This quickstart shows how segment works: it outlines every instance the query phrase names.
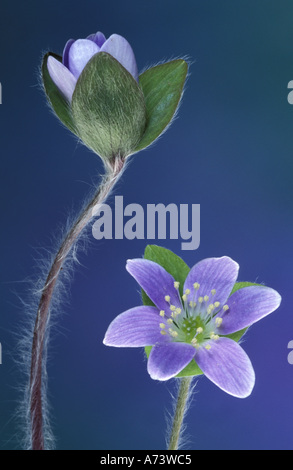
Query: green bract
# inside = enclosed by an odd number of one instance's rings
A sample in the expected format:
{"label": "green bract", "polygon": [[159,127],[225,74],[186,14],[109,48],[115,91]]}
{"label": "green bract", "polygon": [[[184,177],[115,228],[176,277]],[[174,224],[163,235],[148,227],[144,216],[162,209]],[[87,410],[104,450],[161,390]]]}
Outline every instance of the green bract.
{"label": "green bract", "polygon": [[104,158],[110,158],[119,155],[123,157],[132,154],[143,134],[146,123],[146,112],[143,94],[136,81],[119,62],[107,53],[102,52],[95,55],[88,63],[79,77],[72,99],[72,114],[81,138],[87,146]]}
{"label": "green bract", "polygon": [[47,70],[47,60],[50,55],[61,62],[63,58],[51,53],[45,55],[42,66],[42,75],[45,92],[54,111],[63,124],[86,144],[91,149],[104,159],[109,160],[116,156],[124,158],[136,152],[145,148],[155,141],[170,123],[175,113],[181,98],[188,68],[187,63],[183,60],[175,60],[149,69],[139,76],[139,85],[131,74],[115,59],[109,53],[101,52],[93,56],[91,60],[87,63],[77,81],[71,104],[67,101],[52,80]]}
{"label": "green bract", "polygon": [[[144,258],[154,262],[160,265],[170,274],[171,274],[176,281],[180,282],[179,292],[182,296],[184,282],[190,270],[190,269],[182,259],[171,251],[167,249],[154,245],[148,245],[145,250]],[[198,376],[203,374],[194,359],[177,375],[177,377]],[[258,284],[247,282],[237,282],[234,286],[230,295],[240,289],[251,286],[258,286]],[[246,328],[235,333],[226,336],[236,342],[240,340],[247,330]],[[152,306],[154,305],[145,292],[142,289],[142,299],[144,305]],[[144,349],[148,358],[152,347],[149,346]]]}
{"label": "green bract", "polygon": [[142,89],[145,99],[147,115],[147,126],[144,134],[136,149],[140,150],[145,148],[158,138],[158,137],[167,127],[171,121],[175,113],[181,98],[188,69],[187,63],[183,60],[176,60],[156,66],[147,70],[139,76],[139,83]]}

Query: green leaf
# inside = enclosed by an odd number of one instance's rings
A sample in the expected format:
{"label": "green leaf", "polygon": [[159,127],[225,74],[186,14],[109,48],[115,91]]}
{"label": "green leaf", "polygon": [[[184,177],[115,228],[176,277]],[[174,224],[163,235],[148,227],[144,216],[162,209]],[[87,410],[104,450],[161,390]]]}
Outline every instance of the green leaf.
{"label": "green leaf", "polygon": [[197,364],[194,359],[175,377],[180,378],[180,377],[193,376],[198,376],[203,375],[203,373]]}
{"label": "green leaf", "polygon": [[140,75],[139,82],[144,95],[146,105],[147,117],[147,125],[143,136],[136,149],[138,151],[143,149],[150,145],[153,141],[157,139],[170,123],[175,113],[181,98],[188,69],[187,63],[184,60],[180,59],[172,61],[150,68]]}
{"label": "green leaf", "polygon": [[145,351],[147,358],[148,358],[152,348],[152,346],[147,346],[145,347]]}
{"label": "green leaf", "polygon": [[149,306],[155,306],[153,302],[151,300],[147,295],[143,289],[141,289],[142,300],[144,305]]}
{"label": "green leaf", "polygon": [[231,339],[236,342],[239,342],[240,340],[244,335],[247,332],[248,328],[243,328],[245,329],[240,330],[237,332],[236,332],[225,336]]}
{"label": "green leaf", "polygon": [[100,52],[92,57],[83,70],[77,82],[72,101],[72,112],[81,138],[87,146],[103,158],[108,159],[118,155],[123,157],[132,154],[144,132],[146,123],[146,114],[144,97],[140,88],[134,78],[119,62],[110,55],[104,52]]}
{"label": "green leaf", "polygon": [[[155,245],[148,245],[145,250],[144,257],[146,259],[155,262],[164,268],[168,273],[172,275],[174,279],[180,283],[179,288],[180,295],[184,294],[183,293],[183,286],[186,278],[190,270],[187,264],[178,256],[171,251],[162,247]],[[142,297],[144,305],[154,305],[147,295],[143,290],[142,292]]]}
{"label": "green leaf", "polygon": [[70,129],[73,133],[77,135],[77,132],[71,112],[71,109],[69,104],[65,99],[62,94],[52,80],[49,74],[47,67],[47,62],[49,55],[54,57],[58,61],[62,62],[62,58],[54,53],[47,53],[44,57],[42,65],[42,75],[43,85],[48,99],[53,109],[57,116],[66,127]]}
{"label": "green leaf", "polygon": [[238,290],[246,287],[257,286],[266,287],[261,284],[254,283],[248,282],[236,282],[231,292],[230,296]]}

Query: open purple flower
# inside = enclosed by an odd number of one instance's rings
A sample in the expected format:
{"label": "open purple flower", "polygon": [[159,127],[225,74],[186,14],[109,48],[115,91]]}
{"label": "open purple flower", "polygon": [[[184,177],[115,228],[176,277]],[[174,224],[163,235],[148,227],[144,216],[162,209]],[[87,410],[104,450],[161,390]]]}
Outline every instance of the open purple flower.
{"label": "open purple flower", "polygon": [[66,44],[63,52],[62,63],[57,60],[52,56],[48,57],[47,67],[51,78],[68,102],[71,102],[72,96],[78,79],[85,66],[94,55],[100,52],[105,52],[109,54],[113,57],[138,81],[138,69],[133,51],[127,40],[121,36],[116,34],[111,35],[107,40],[102,32],[97,32],[96,34],[92,34],[85,39],[80,39],[76,40],[70,39]]}
{"label": "open purple flower", "polygon": [[155,262],[144,259],[129,260],[126,267],[155,305],[155,307],[141,306],[133,308],[121,314],[110,324],[104,339],[104,345],[119,347],[140,347],[153,346],[148,361],[148,372],[153,379],[164,381],[176,376],[180,372],[194,359],[204,374],[221,389],[233,396],[244,399],[251,394],[255,383],[255,374],[250,360],[240,345],[226,336],[250,326],[277,309],[281,301],[280,295],[273,289],[262,286],[244,287],[229,296],[237,279],[239,265],[228,257],[206,259],[196,264],[190,271],[184,283],[183,296],[179,295],[179,283],[162,267]]}

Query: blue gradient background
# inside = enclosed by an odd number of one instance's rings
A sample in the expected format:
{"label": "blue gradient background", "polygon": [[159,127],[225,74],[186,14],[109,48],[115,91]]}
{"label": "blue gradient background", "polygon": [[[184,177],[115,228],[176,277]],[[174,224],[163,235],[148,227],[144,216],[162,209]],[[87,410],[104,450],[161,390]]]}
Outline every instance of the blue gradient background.
{"label": "blue gradient background", "polygon": [[[22,431],[15,412],[21,394],[22,374],[15,362],[17,355],[17,335],[25,315],[21,303],[27,296],[27,282],[38,274],[37,249],[54,247],[52,239],[57,227],[64,224],[67,212],[78,208],[102,169],[99,159],[76,142],[50,113],[38,84],[38,72],[42,53],[48,50],[61,52],[66,39],[83,37],[99,29],[108,36],[114,32],[124,35],[133,46],[140,69],[164,59],[188,55],[192,61],[191,72],[178,120],[155,146],[134,157],[115,194],[124,195],[124,203],[201,203],[201,246],[196,252],[181,252],[180,241],[168,240],[162,244],[183,257],[190,266],[204,257],[228,255],[240,263],[240,280],[264,282],[278,290],[283,297],[281,308],[249,331],[244,346],[255,367],[257,382],[252,396],[243,402],[226,395],[205,378],[200,379],[187,420],[188,447],[192,449],[293,449],[293,367],[287,363],[288,342],[293,339],[292,265],[293,125],[293,107],[287,103],[287,84],[293,77],[293,5],[291,1],[251,0],[243,2],[210,0],[158,1],[129,0],[89,1],[52,1],[8,2],[1,2],[0,27],[0,81],[3,87],[3,103],[0,107],[1,177],[1,216],[0,339],[3,350],[3,363],[0,367],[0,433],[2,449],[18,449]],[[86,254],[82,254],[69,291],[68,300],[52,332],[48,370],[52,422],[58,449],[164,449],[165,414],[169,408],[173,383],[156,383],[148,377],[142,350],[106,348],[102,344],[103,335],[109,323],[116,315],[140,302],[137,284],[125,271],[125,259],[142,256],[147,240],[93,241]]]}

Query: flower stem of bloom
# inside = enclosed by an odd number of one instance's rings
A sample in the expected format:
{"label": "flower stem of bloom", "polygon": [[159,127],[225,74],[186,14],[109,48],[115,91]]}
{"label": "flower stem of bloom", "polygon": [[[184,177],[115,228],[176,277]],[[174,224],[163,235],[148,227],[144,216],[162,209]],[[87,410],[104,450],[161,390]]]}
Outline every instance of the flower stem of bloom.
{"label": "flower stem of bloom", "polygon": [[44,436],[44,405],[45,399],[43,389],[43,384],[45,372],[45,365],[44,361],[45,353],[45,345],[48,333],[50,314],[50,307],[55,287],[60,273],[67,257],[73,249],[81,234],[92,219],[95,206],[104,202],[109,195],[115,184],[123,172],[124,164],[123,160],[117,158],[113,160],[114,164],[111,171],[108,170],[102,183],[91,200],[86,206],[67,233],[53,261],[44,286],[42,290],[34,329],[31,356],[30,381],[29,390],[30,422],[29,422],[31,441],[29,447],[33,450],[44,450],[46,446]]}
{"label": "flower stem of bloom", "polygon": [[187,409],[187,405],[188,399],[190,395],[190,390],[193,377],[184,377],[180,379],[180,385],[177,398],[176,406],[173,419],[172,426],[169,443],[168,450],[178,450],[179,446],[180,437],[181,435],[184,417],[186,413]]}
{"label": "flower stem of bloom", "polygon": [[28,427],[30,431],[28,447],[35,450],[46,449],[46,431],[44,381],[45,374],[46,350],[53,296],[60,273],[70,255],[75,253],[76,242],[95,214],[94,208],[104,202],[124,169],[127,158],[152,144],[170,124],[176,112],[181,99],[188,68],[186,61],[178,59],[153,67],[138,75],[136,61],[132,48],[125,38],[114,33],[107,40],[103,34],[99,32],[82,39],[67,41],[62,56],[50,52],[45,55],[42,65],[42,79],[45,92],[53,111],[63,124],[86,146],[102,158],[105,170],[105,175],[102,183],[90,201],[67,232],[50,266],[44,286],[41,290],[37,316],[33,333],[29,387],[29,420]]}
{"label": "flower stem of bloom", "polygon": [[[237,283],[239,265],[227,256],[205,259],[197,263],[190,269],[167,250],[161,252],[158,247],[153,252],[155,258],[159,258],[164,266],[150,259],[136,259],[127,261],[126,269],[138,283],[143,291],[143,305],[132,308],[118,315],[109,326],[104,339],[104,345],[118,347],[148,347],[148,358],[147,369],[152,379],[162,381],[182,377],[174,419],[169,448],[173,450],[177,449],[190,386],[190,377],[204,374],[213,383],[229,395],[242,399],[251,396],[255,383],[255,374],[251,361],[238,342],[246,329],[275,311],[281,303],[281,297],[278,292],[271,288],[250,283]],[[181,284],[183,289],[179,290]]]}

